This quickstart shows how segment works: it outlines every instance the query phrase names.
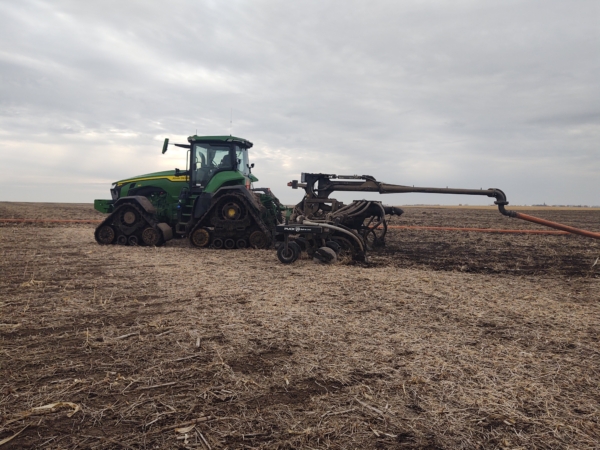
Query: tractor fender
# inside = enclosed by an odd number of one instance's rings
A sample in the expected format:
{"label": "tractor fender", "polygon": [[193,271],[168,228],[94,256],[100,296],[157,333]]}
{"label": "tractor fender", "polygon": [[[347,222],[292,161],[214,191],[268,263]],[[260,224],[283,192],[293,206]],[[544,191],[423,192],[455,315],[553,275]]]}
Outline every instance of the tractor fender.
{"label": "tractor fender", "polygon": [[193,213],[193,218],[198,219],[202,217],[210,208],[213,195],[212,193],[202,193],[194,200]]}
{"label": "tractor fender", "polygon": [[166,223],[158,223],[157,226],[161,232],[164,240],[165,242],[171,240],[173,237],[173,232],[171,227]]}
{"label": "tractor fender", "polygon": [[153,215],[156,214],[156,209],[152,204],[146,197],[142,196],[126,196],[128,197],[123,197],[117,200],[114,205],[114,208],[126,203],[131,203],[136,204],[148,213]]}
{"label": "tractor fender", "polygon": [[235,186],[227,186],[223,187],[216,191],[213,195],[213,201],[217,201],[221,196],[232,193],[239,193],[245,196],[249,203],[255,207],[256,211],[260,211],[264,209],[264,208],[257,200],[256,196],[244,186],[237,185]]}

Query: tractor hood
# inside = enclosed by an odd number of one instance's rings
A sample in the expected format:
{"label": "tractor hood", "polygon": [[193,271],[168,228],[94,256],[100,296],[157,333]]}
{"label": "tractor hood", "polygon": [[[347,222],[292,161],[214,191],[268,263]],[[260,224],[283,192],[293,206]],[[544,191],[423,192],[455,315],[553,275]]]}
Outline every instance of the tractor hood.
{"label": "tractor hood", "polygon": [[130,183],[153,180],[166,180],[174,182],[187,182],[187,176],[175,176],[175,170],[169,170],[167,171],[157,172],[136,176],[117,181],[113,183],[113,185],[120,186]]}

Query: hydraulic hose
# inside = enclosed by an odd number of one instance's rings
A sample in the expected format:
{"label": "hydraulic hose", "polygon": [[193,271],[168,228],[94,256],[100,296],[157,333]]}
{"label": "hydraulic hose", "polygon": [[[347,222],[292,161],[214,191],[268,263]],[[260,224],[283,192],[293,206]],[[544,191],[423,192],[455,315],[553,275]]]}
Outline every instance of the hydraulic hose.
{"label": "hydraulic hose", "polygon": [[359,201],[354,201],[354,202],[341,208],[334,213],[337,217],[342,214],[351,217],[354,215],[362,213],[366,209],[367,209],[371,202]]}
{"label": "hydraulic hose", "polygon": [[362,202],[357,205],[357,209],[355,212],[354,210],[346,214],[350,217],[356,216],[361,214],[369,208],[372,202]]}
{"label": "hydraulic hose", "polygon": [[342,228],[337,226],[331,225],[328,223],[321,223],[304,220],[303,224],[315,226],[320,226],[341,232],[350,236],[358,243],[361,250],[364,254],[364,248],[360,238],[359,238],[351,232]]}

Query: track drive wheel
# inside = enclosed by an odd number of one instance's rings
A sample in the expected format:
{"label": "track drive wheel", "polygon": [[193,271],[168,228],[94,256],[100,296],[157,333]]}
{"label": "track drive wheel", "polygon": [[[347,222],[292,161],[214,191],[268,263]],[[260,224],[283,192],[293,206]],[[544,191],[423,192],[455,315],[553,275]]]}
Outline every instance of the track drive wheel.
{"label": "track drive wheel", "polygon": [[300,248],[297,244],[293,242],[289,242],[287,252],[284,244],[280,245],[277,251],[277,255],[279,260],[284,264],[290,264],[296,261],[300,254]]}
{"label": "track drive wheel", "polygon": [[211,235],[210,231],[206,228],[198,228],[192,232],[190,238],[190,242],[195,246],[200,248],[205,247],[210,243]]}
{"label": "track drive wheel", "polygon": [[120,210],[119,217],[120,223],[124,225],[129,227],[134,225],[140,218],[139,214],[133,207],[129,206],[125,206]]}
{"label": "track drive wheel", "polygon": [[142,235],[142,241],[145,245],[150,246],[159,246],[162,242],[162,237],[159,232],[155,229],[151,227],[148,227],[143,230]]}
{"label": "track drive wheel", "polygon": [[252,232],[249,237],[250,246],[255,248],[258,249],[262,249],[267,247],[268,243],[268,239],[264,232],[260,231],[256,231]]}
{"label": "track drive wheel", "polygon": [[243,205],[240,205],[238,201],[233,200],[226,203],[223,207],[221,211],[222,215],[225,220],[239,220],[243,219],[245,215],[244,213],[244,209]]}
{"label": "track drive wheel", "polygon": [[96,239],[99,244],[104,245],[108,245],[113,243],[115,239],[115,232],[113,228],[109,225],[102,225],[96,233]]}

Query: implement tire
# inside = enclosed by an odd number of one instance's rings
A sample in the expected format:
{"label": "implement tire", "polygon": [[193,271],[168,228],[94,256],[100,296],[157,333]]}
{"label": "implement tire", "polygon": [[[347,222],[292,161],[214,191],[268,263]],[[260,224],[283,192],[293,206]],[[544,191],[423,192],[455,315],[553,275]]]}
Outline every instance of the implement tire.
{"label": "implement tire", "polygon": [[280,245],[277,251],[277,256],[280,262],[284,264],[290,264],[296,261],[300,254],[300,247],[293,242],[289,242],[287,252],[284,244]]}

